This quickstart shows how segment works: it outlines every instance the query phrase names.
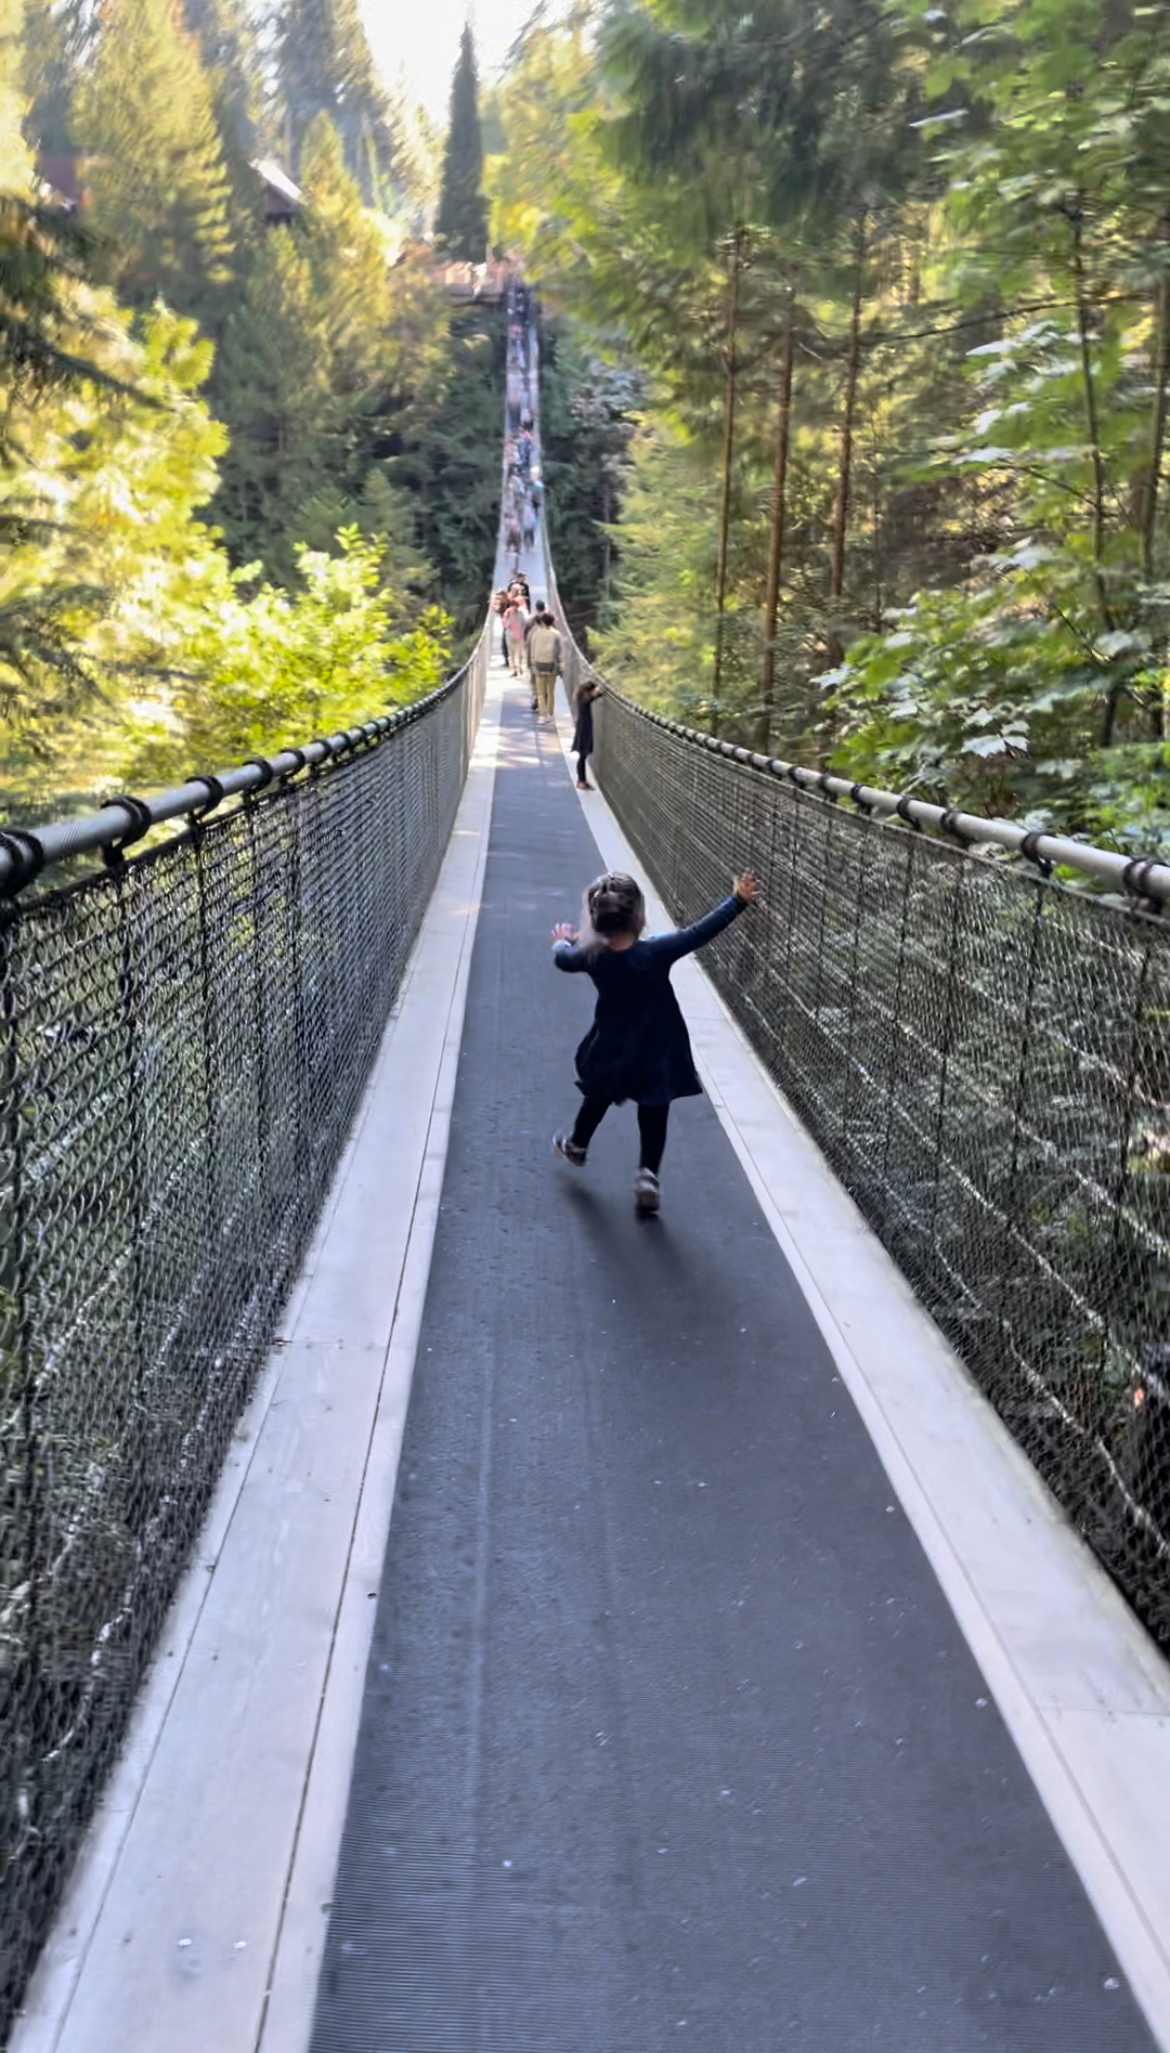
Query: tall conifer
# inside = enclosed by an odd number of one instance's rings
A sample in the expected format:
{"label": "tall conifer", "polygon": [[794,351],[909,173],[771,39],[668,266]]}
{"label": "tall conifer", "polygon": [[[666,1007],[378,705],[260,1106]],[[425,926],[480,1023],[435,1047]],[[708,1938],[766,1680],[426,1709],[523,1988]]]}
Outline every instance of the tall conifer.
{"label": "tall conifer", "polygon": [[279,75],[287,122],[285,151],[297,174],[308,129],[317,115],[327,114],[341,136],[347,168],[357,182],[367,205],[383,204],[396,175],[397,140],[390,101],[378,77],[357,0],[286,0],[280,24]]}
{"label": "tall conifer", "polygon": [[330,389],[331,344],[307,252],[299,235],[278,228],[263,239],[250,267],[244,296],[228,318],[217,365],[217,406],[230,431],[230,443],[221,463],[221,484],[213,508],[237,563],[261,559],[270,574],[286,582],[294,575],[294,542],[299,538],[298,509],[330,483],[337,407]]}
{"label": "tall conifer", "polygon": [[252,256],[242,301],[229,318],[213,381],[214,401],[232,436],[216,510],[238,560],[260,555],[271,573],[285,580],[292,574],[294,542],[303,538],[326,547],[339,526],[360,519],[381,387],[389,289],[382,243],[345,164],[339,135],[327,117],[320,113],[310,125],[301,154],[304,205],[294,228],[270,230]]}
{"label": "tall conifer", "polygon": [[462,33],[459,58],[453,78],[448,135],[445,148],[440,198],[435,227],[436,246],[450,259],[482,263],[487,247],[489,209],[481,189],[483,154],[478,108],[478,88],[474,43],[470,26],[466,24]]}
{"label": "tall conifer", "polygon": [[252,156],[265,144],[263,63],[254,9],[249,0],[183,0],[186,24],[199,43],[203,64],[210,78],[225,139]]}
{"label": "tall conifer", "polygon": [[326,115],[318,115],[307,132],[301,158],[301,177],[305,203],[299,227],[312,270],[317,303],[331,349],[331,387],[337,397],[360,403],[379,377],[387,306],[387,267],[383,245],[373,221],[363,207],[359,189],[345,166],[341,138]]}
{"label": "tall conifer", "polygon": [[44,153],[65,154],[74,148],[74,103],[79,81],[90,53],[93,37],[92,13],[84,0],[24,0],[24,85],[29,104],[26,130],[35,147]]}
{"label": "tall conifer", "polygon": [[22,128],[25,106],[25,97],[22,70],[23,54],[24,0],[0,0],[0,189],[14,191],[26,190],[31,166]]}
{"label": "tall conifer", "polygon": [[177,0],[102,0],[100,38],[93,63],[81,84],[76,107],[77,135],[85,154],[93,220],[120,251],[122,294],[141,307],[160,295],[175,308],[213,326],[217,295],[229,280],[232,249],[228,181],[209,81],[196,42],[182,23]]}

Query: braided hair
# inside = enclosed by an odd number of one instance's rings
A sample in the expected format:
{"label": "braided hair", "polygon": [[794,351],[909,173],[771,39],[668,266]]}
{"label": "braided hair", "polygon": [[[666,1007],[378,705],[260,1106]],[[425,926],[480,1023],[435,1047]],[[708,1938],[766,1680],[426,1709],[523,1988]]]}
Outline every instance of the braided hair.
{"label": "braided hair", "polygon": [[642,890],[634,878],[625,873],[605,873],[588,887],[585,895],[579,947],[593,950],[602,946],[608,936],[635,931],[644,916],[644,900]]}

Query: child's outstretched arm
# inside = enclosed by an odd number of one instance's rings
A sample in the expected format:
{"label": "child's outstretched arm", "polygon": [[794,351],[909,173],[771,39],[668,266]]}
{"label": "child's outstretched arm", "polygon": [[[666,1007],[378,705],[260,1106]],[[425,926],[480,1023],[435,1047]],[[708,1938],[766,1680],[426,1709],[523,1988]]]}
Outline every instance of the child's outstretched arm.
{"label": "child's outstretched arm", "polygon": [[553,930],[553,960],[556,967],[569,973],[586,970],[588,966],[586,959],[576,945],[577,932],[566,923],[559,923]]}
{"label": "child's outstretched arm", "polygon": [[754,872],[746,870],[733,880],[733,894],[699,921],[666,935],[653,937],[647,944],[658,958],[671,963],[706,945],[728,926],[756,900],[756,881]]}

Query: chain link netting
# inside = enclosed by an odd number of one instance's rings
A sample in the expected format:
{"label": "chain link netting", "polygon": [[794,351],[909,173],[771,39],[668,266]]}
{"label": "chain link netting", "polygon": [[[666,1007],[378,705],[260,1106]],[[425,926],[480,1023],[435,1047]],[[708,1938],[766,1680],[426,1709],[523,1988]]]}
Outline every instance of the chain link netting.
{"label": "chain link netting", "polygon": [[0,914],[0,1387],[4,1480],[0,1504],[0,2039],[5,2033],[108,1770],[248,1394],[308,1242],[359,1101],[450,836],[479,716],[489,651],[486,631],[466,672],[404,715],[381,741],[271,788],[148,853]]}
{"label": "chain link netting", "polygon": [[[674,917],[689,920],[727,891],[729,875],[750,862],[759,870],[763,899],[753,920],[739,922],[705,965],[764,1063],[932,1315],[1155,1638],[1170,1650],[1170,921],[1101,901],[999,857],[972,853],[801,792],[780,776],[681,734],[612,692],[596,709],[598,781]],[[572,651],[571,678],[585,661]]]}

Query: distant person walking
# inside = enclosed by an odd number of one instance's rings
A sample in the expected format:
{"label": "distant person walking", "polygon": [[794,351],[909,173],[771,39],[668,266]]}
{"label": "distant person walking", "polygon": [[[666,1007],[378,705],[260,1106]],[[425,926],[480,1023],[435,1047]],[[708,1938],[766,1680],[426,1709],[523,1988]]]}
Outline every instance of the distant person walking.
{"label": "distant person walking", "polygon": [[533,685],[533,693],[530,706],[535,713],[538,709],[538,702],[535,692],[535,679],[533,674],[530,650],[531,637],[534,630],[541,622],[541,617],[545,611],[546,601],[538,598],[534,608],[530,608],[529,622],[525,636],[525,652],[529,675]]}
{"label": "distant person walking", "polygon": [[507,663],[508,649],[508,641],[505,617],[507,608],[509,604],[509,592],[505,589],[501,589],[494,594],[492,601],[492,608],[500,618],[501,638],[500,651],[502,659]]}
{"label": "distant person walking", "polygon": [[587,679],[575,690],[573,702],[575,717],[572,751],[577,757],[577,789],[582,790],[593,789],[587,775],[588,758],[592,754],[594,745],[592,708],[594,701],[604,693],[604,687],[592,680]]}
{"label": "distant person walking", "polygon": [[524,673],[525,631],[528,625],[528,614],[518,593],[513,593],[510,597],[504,617],[508,667],[513,675],[521,677]]}
{"label": "distant person walking", "polygon": [[528,639],[528,656],[533,676],[538,714],[543,718],[552,719],[554,713],[556,680],[562,669],[562,642],[552,614],[545,607],[537,616]]}
{"label": "distant person walking", "polygon": [[571,1133],[554,1136],[554,1152],[578,1169],[585,1166],[589,1143],[609,1108],[633,1098],[638,1107],[640,1158],[634,1185],[635,1207],[642,1214],[657,1213],[661,1200],[659,1172],[666,1139],[669,1105],[677,1098],[701,1094],[686,1025],[669,980],[672,964],[709,943],[755,901],[755,874],[747,869],[733,880],[732,894],[704,918],[686,928],[644,940],[645,908],[641,888],[628,873],[608,873],[587,887],[580,933],[563,923],[553,929],[553,960],[559,970],[590,975],[598,994],[594,1022],[576,1052],[577,1083],[584,1097]]}

